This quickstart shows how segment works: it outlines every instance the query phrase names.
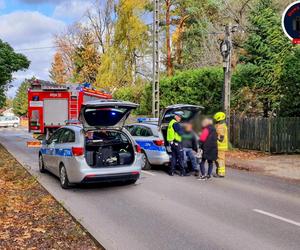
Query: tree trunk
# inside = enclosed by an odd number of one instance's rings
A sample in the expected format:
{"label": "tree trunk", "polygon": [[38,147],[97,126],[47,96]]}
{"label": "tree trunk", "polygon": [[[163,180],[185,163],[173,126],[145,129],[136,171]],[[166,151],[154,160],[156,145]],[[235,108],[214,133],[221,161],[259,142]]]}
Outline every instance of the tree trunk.
{"label": "tree trunk", "polygon": [[171,21],[170,15],[171,5],[171,0],[166,0],[166,39],[167,57],[167,74],[168,76],[172,76],[173,74],[173,66],[172,62],[171,47],[170,29]]}

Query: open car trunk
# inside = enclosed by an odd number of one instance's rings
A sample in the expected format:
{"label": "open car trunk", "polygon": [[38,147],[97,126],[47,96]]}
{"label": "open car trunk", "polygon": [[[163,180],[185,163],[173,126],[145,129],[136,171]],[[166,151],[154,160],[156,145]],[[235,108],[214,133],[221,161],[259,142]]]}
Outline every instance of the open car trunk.
{"label": "open car trunk", "polygon": [[86,132],[85,147],[85,156],[87,163],[90,167],[97,168],[104,168],[119,167],[129,165],[133,163],[135,155],[133,145],[129,138],[125,133],[121,131],[111,130],[97,130]]}
{"label": "open car trunk", "polygon": [[175,104],[177,105],[173,105],[169,106],[163,110],[161,116],[159,120],[158,126],[160,127],[168,152],[171,150],[169,148],[168,150],[167,134],[167,130],[169,122],[174,118],[175,114],[175,112],[181,111],[183,114],[181,123],[183,124],[192,122],[197,115],[201,114],[201,110],[205,109],[201,106],[185,104]]}

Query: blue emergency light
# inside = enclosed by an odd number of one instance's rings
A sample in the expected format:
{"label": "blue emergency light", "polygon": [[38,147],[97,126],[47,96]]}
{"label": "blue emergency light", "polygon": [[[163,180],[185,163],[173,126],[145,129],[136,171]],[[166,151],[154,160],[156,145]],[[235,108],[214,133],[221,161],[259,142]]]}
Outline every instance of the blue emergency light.
{"label": "blue emergency light", "polygon": [[140,123],[158,123],[159,119],[157,118],[149,118],[144,117],[140,118],[137,118],[137,122]]}

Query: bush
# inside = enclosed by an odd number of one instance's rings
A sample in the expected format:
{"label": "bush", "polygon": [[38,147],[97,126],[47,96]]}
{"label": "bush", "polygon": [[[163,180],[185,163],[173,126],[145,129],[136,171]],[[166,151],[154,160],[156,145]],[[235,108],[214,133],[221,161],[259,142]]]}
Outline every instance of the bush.
{"label": "bush", "polygon": [[162,78],[160,83],[161,107],[165,107],[174,104],[181,104],[179,103],[187,104],[202,105],[205,109],[205,114],[211,114],[218,111],[222,108],[222,99],[223,77],[223,72],[222,68],[216,67],[210,67],[208,68],[204,68],[193,70],[183,71],[178,73],[172,77]]}
{"label": "bush", "polygon": [[[145,96],[144,92],[146,91],[146,84],[142,83],[137,83],[139,84],[123,87],[118,89],[113,95],[114,98],[120,100],[128,101],[139,104],[141,105],[134,111],[134,114],[148,114],[148,112],[147,108],[145,109],[146,104],[145,103],[143,107],[141,104],[142,99],[143,101],[143,96]],[[150,101],[150,108],[151,106],[151,99]],[[150,111],[151,113],[151,108]]]}

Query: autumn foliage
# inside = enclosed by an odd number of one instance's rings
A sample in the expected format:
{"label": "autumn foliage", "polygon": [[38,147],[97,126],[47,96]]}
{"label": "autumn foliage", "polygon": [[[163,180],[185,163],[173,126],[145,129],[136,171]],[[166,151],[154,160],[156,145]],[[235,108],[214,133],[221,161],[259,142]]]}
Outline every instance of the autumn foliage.
{"label": "autumn foliage", "polygon": [[53,197],[38,183],[36,179],[26,172],[26,171],[0,144],[0,249],[100,249],[81,226],[73,220],[73,219]]}

